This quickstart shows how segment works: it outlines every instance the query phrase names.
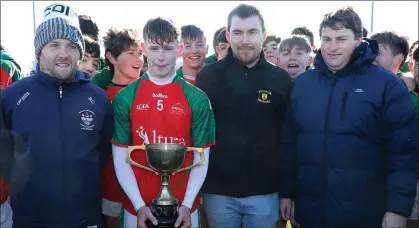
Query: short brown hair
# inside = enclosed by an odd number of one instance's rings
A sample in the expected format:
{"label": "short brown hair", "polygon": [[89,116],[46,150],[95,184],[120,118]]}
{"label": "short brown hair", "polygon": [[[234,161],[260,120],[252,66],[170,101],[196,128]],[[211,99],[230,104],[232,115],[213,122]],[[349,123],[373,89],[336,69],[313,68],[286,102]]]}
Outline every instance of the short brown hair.
{"label": "short brown hair", "polygon": [[219,28],[214,34],[213,39],[213,46],[215,53],[216,51],[216,46],[218,45],[219,41],[219,34],[224,30],[225,32],[225,27],[223,27]]}
{"label": "short brown hair", "polygon": [[312,49],[307,37],[303,35],[292,35],[292,36],[285,39],[279,44],[279,52],[281,52],[285,49],[289,49],[291,50],[296,46],[302,49],[304,52],[309,53],[313,50]]}
{"label": "short brown hair", "polygon": [[99,29],[97,25],[92,19],[89,15],[80,15],[78,16],[80,28],[83,35],[87,35],[91,37],[93,39],[97,41],[99,40],[98,35],[99,37]]}
{"label": "short brown hair", "polygon": [[181,39],[184,40],[200,40],[200,39],[204,40],[205,38],[204,32],[198,27],[194,25],[186,25],[181,27]]}
{"label": "short brown hair", "polygon": [[85,53],[91,54],[90,55],[94,58],[99,58],[100,56],[100,46],[98,42],[89,36],[85,35],[82,37],[84,38],[85,46]]}
{"label": "short brown hair", "polygon": [[354,34],[356,39],[357,38],[361,38],[363,34],[363,28],[361,19],[358,14],[354,11],[352,7],[345,7],[343,8],[338,10],[324,15],[324,17],[320,25],[319,33],[321,36],[322,32],[322,28],[329,27],[335,30],[338,30],[344,28],[351,30]]}
{"label": "short brown hair", "polygon": [[314,44],[314,36],[312,32],[306,27],[302,26],[304,27],[299,27],[295,28],[292,30],[291,35],[303,35],[308,37],[306,38],[308,38],[311,45],[312,47]]}
{"label": "short brown hair", "polygon": [[[132,29],[124,29],[120,30],[115,28],[110,28],[103,39],[104,41],[105,53],[110,52],[114,58],[118,58],[118,56],[132,45],[140,45],[141,41],[141,38],[139,34],[136,30]],[[113,66],[106,56],[105,55],[105,60],[111,71],[115,71]]]}
{"label": "short brown hair", "polygon": [[414,61],[419,62],[419,41],[415,41],[410,48],[409,53],[410,59],[411,57]]}
{"label": "short brown hair", "polygon": [[377,33],[371,36],[371,40],[375,40],[380,44],[382,44],[386,46],[390,49],[390,52],[393,57],[400,54],[403,56],[403,60],[399,68],[401,68],[406,60],[409,53],[409,45],[408,38],[406,37],[400,36],[398,35],[394,32],[388,31],[383,32]]}
{"label": "short brown hair", "polygon": [[246,4],[241,4],[235,8],[229,13],[228,18],[228,24],[227,29],[230,30],[233,16],[237,16],[242,19],[246,19],[250,17],[255,16],[259,17],[261,23],[261,27],[263,32],[266,30],[265,27],[264,19],[259,10],[254,6]]}
{"label": "short brown hair", "polygon": [[148,40],[154,43],[161,45],[165,43],[169,43],[171,42],[178,41],[179,36],[180,32],[179,31],[174,24],[172,20],[169,19],[165,19],[161,17],[156,17],[158,18],[151,19],[146,23],[143,29],[143,37],[145,41]]}
{"label": "short brown hair", "polygon": [[281,38],[276,36],[277,35],[269,35],[269,37],[268,35],[263,43],[263,47],[265,47],[267,43],[272,42],[270,41],[274,41],[277,45],[278,44],[281,42]]}

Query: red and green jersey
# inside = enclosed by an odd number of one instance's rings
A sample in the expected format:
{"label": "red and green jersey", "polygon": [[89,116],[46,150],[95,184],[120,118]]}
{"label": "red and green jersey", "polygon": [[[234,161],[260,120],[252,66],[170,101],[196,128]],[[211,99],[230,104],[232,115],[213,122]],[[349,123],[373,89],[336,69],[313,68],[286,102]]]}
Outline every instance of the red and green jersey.
{"label": "red and green jersey", "polygon": [[[115,96],[113,103],[115,120],[115,131],[112,142],[115,145],[122,147],[152,143],[172,143],[204,148],[211,146],[215,143],[215,124],[213,112],[208,98],[204,92],[184,80],[178,71],[171,84],[157,85],[150,81],[148,75],[144,75],[129,85]],[[156,198],[160,190],[160,177],[151,172],[132,166],[141,194],[146,205],[150,206],[152,199]],[[170,179],[170,187],[173,195],[178,199],[179,203],[183,201],[189,177],[189,172],[173,174]],[[132,157],[134,161],[148,167],[145,151],[138,150],[133,152]],[[135,210],[128,197],[124,196],[123,205],[131,214],[136,215]],[[182,168],[191,165],[193,161],[193,152],[187,152]],[[192,212],[197,208],[199,200],[195,199]]]}
{"label": "red and green jersey", "polygon": [[[14,82],[21,79],[21,76],[19,68],[15,61],[3,50],[4,51],[0,51],[0,59],[1,63],[0,74],[0,92],[5,88]],[[7,199],[8,195],[8,187],[6,183],[3,178],[0,177],[0,205],[4,203]]]}
{"label": "red and green jersey", "polygon": [[[123,196],[123,191],[120,186],[118,180],[116,176],[114,165],[112,157],[110,157],[107,162],[102,172],[102,188],[103,198],[113,202],[122,202]],[[99,71],[98,71],[94,78],[93,78],[92,82],[105,90],[111,102],[113,101],[115,94],[127,86],[125,85],[118,85],[112,82],[113,76],[115,74],[108,69],[104,69]]]}
{"label": "red and green jersey", "polygon": [[180,68],[176,71],[176,74],[181,76],[181,78],[182,76],[184,80],[192,84],[193,85],[195,85],[195,77],[190,76],[186,75],[183,74],[182,67]]}
{"label": "red and green jersey", "polygon": [[113,101],[113,99],[116,93],[117,93],[121,90],[126,87],[126,85],[122,85],[116,84],[112,81],[114,74],[113,72],[108,69],[105,68],[97,72],[95,76],[92,81],[92,82],[105,90],[110,100]]}
{"label": "red and green jersey", "polygon": [[400,68],[398,73],[406,73],[410,72],[409,65],[409,60],[406,60],[401,68]]}
{"label": "red and green jersey", "polygon": [[0,91],[9,85],[18,80],[22,78],[21,73],[19,67],[13,59],[3,50],[4,51],[0,51],[0,59],[1,63],[0,74]]}

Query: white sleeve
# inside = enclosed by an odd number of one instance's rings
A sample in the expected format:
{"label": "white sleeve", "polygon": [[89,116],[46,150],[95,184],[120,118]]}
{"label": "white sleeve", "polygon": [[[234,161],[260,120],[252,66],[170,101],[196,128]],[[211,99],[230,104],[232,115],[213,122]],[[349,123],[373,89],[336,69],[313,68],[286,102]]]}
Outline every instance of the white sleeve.
{"label": "white sleeve", "polygon": [[[184,199],[182,203],[182,205],[187,207],[191,209],[194,201],[198,194],[205,180],[207,173],[208,169],[209,157],[210,148],[209,147],[204,149],[205,161],[206,162],[202,165],[194,168],[190,171],[189,179]],[[194,156],[193,163],[195,164],[200,161],[200,157],[199,153],[195,152],[194,152]]]}
{"label": "white sleeve", "polygon": [[127,148],[119,147],[112,144],[112,151],[115,170],[118,181],[122,188],[129,198],[133,205],[136,211],[140,208],[144,206],[145,204],[140,193],[134,173],[132,168],[130,164],[126,162],[126,158],[128,150]]}

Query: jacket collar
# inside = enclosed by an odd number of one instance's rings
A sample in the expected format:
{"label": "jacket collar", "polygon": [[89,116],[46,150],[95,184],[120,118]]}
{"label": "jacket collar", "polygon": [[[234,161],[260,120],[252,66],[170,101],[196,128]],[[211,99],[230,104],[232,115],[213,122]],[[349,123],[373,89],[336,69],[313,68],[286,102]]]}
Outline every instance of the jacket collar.
{"label": "jacket collar", "polygon": [[370,64],[372,64],[378,54],[379,50],[377,41],[365,38],[360,45],[355,49],[352,55],[350,62],[343,69],[339,71],[334,74],[329,70],[325,63],[320,51],[319,49],[317,53],[314,62],[315,68],[319,69],[320,72],[327,76],[344,76],[357,71],[361,72],[365,70]]}
{"label": "jacket collar", "polygon": [[65,81],[58,79],[55,78],[41,71],[40,67],[38,62],[36,65],[35,77],[36,77],[43,83],[49,85],[57,86],[73,84],[79,84],[85,82],[89,82],[90,80],[90,76],[86,73],[77,70],[74,79],[71,81]]}

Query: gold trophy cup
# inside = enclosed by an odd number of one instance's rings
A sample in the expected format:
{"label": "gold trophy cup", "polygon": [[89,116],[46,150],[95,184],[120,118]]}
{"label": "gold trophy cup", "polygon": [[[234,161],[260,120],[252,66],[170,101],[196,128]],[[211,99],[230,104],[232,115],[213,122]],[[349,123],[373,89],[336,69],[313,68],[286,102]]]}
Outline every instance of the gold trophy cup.
{"label": "gold trophy cup", "polygon": [[[178,205],[178,201],[172,194],[169,187],[170,175],[189,170],[205,163],[204,150],[201,148],[188,147],[178,144],[158,144],[150,144],[138,146],[132,146],[128,147],[128,152],[126,162],[134,166],[153,172],[157,175],[161,175],[161,188],[157,198],[153,199],[150,208],[153,214],[158,221],[158,225],[154,226],[149,220],[147,224],[148,228],[173,228],[178,217],[178,213],[177,209]],[[181,168],[187,151],[196,151],[200,153],[200,161],[185,168]],[[148,164],[151,168],[142,165],[132,160],[131,155],[135,150],[145,150]]]}

